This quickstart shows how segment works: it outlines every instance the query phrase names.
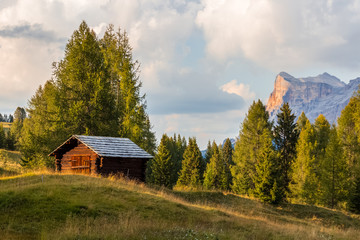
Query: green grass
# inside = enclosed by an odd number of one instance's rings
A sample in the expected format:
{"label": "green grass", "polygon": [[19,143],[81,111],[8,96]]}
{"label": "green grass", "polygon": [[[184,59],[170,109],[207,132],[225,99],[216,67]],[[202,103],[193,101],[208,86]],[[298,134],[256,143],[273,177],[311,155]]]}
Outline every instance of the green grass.
{"label": "green grass", "polygon": [[165,189],[148,187],[144,185],[120,179],[94,177],[79,175],[61,175],[45,173],[41,174],[27,174],[20,176],[0,178],[0,235],[2,239],[355,239],[359,236],[360,221],[359,216],[323,208],[300,205],[284,205],[280,207],[275,207],[261,203],[255,200],[234,195],[208,191],[172,191]]}
{"label": "green grass", "polygon": [[17,151],[10,151],[2,149],[0,149],[0,177],[3,176],[10,176],[20,174],[23,170],[20,164],[21,160],[21,154]]}

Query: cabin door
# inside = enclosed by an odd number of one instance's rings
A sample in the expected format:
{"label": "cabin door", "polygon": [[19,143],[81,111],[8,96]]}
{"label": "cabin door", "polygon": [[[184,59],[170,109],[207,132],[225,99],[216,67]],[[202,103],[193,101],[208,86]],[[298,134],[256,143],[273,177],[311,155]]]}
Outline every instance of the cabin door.
{"label": "cabin door", "polygon": [[72,169],[73,173],[82,173],[86,174],[90,173],[91,162],[90,157],[91,156],[72,156],[71,159],[72,165]]}

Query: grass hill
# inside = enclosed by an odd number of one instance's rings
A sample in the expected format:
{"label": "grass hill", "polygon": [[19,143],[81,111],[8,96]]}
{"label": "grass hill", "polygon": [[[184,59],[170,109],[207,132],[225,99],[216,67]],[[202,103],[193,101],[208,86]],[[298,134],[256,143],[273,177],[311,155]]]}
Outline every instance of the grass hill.
{"label": "grass hill", "polygon": [[353,215],[343,212],[312,206],[288,204],[276,207],[261,203],[255,200],[235,195],[209,191],[175,191],[159,188],[151,188],[144,185],[122,179],[107,178],[79,175],[62,175],[47,173],[40,173],[0,178],[0,235],[2,239],[161,239],[359,239],[360,230],[360,219],[358,215]]}

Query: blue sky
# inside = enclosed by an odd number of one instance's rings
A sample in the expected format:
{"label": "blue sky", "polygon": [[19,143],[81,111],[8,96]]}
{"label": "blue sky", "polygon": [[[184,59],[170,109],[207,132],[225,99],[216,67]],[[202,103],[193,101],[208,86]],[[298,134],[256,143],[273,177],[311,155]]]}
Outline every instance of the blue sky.
{"label": "blue sky", "polygon": [[296,77],[314,76],[326,72],[336,76],[346,82],[359,76],[360,54],[360,1],[322,0],[313,1],[263,0],[205,0],[199,1],[167,0],[99,0],[95,1],[47,0],[1,0],[0,5],[0,113],[11,113],[19,106],[26,107],[28,101],[40,84],[51,78],[51,65],[62,58],[67,40],[84,19],[101,37],[108,23],[114,24],[116,28],[120,27],[128,32],[134,56],[141,64],[141,73],[140,78],[143,83],[142,91],[146,96],[150,118],[159,139],[162,133],[179,133],[186,137],[196,136],[201,149],[205,147],[208,140],[216,140],[219,144],[226,137],[236,137],[250,102],[259,98],[266,102],[272,90],[276,75],[281,71],[285,71]]}

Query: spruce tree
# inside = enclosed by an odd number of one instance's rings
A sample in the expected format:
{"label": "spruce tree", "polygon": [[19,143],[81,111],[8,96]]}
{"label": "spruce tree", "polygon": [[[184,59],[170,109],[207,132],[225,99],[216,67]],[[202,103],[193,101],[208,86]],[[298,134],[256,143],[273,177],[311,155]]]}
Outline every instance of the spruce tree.
{"label": "spruce tree", "polygon": [[179,187],[186,187],[195,188],[201,185],[201,181],[202,177],[200,173],[201,169],[202,156],[197,144],[195,138],[189,138],[188,145],[185,150],[184,153],[181,171],[176,185]]}
{"label": "spruce tree", "polygon": [[155,157],[152,161],[151,168],[153,169],[151,170],[152,176],[152,181],[151,182],[155,184],[160,185],[167,187],[172,187],[172,182],[171,182],[173,163],[171,157],[171,153],[169,147],[170,144],[168,136],[165,133],[162,137],[160,144],[158,148],[158,151]]}
{"label": "spruce tree", "polygon": [[316,173],[316,169],[313,168],[313,163],[316,161],[315,158],[317,144],[316,141],[316,134],[314,128],[307,119],[305,126],[302,130],[299,137],[296,148],[297,152],[297,156],[292,167],[292,182],[290,186],[290,190],[293,197],[302,201],[312,204],[316,203],[317,197],[317,193],[319,182]]}
{"label": "spruce tree", "polygon": [[234,164],[233,159],[233,149],[232,144],[229,138],[228,137],[225,141],[224,145],[222,146],[221,151],[224,163],[224,168],[225,174],[223,178],[223,184],[222,189],[229,190],[232,184],[232,179],[231,170],[230,170]]}
{"label": "spruce tree", "polygon": [[276,154],[272,144],[272,138],[270,130],[264,130],[259,144],[262,146],[259,152],[258,157],[258,163],[256,166],[256,174],[254,180],[255,187],[254,190],[254,195],[264,202],[275,203],[279,203],[282,199],[282,193],[279,191],[278,180],[279,179],[276,158]]}
{"label": "spruce tree", "polygon": [[212,155],[210,159],[210,161],[207,165],[206,170],[204,174],[204,186],[208,189],[220,189],[225,190],[225,186],[224,181],[226,179],[225,172],[225,163],[218,146],[217,146],[215,142],[213,142],[212,147]]}
{"label": "spruce tree", "polygon": [[241,127],[239,138],[235,146],[234,155],[233,157],[234,165],[231,170],[233,178],[233,183],[232,188],[235,193],[254,195],[253,194],[255,187],[256,166],[259,162],[259,155],[262,149],[261,141],[264,131],[271,131],[272,125],[269,120],[269,115],[262,102],[259,100],[251,105]]}
{"label": "spruce tree", "polygon": [[292,113],[288,103],[284,103],[279,112],[277,116],[277,124],[274,128],[274,141],[278,155],[277,167],[278,171],[278,182],[277,180],[278,191],[281,196],[281,200],[285,199],[286,196],[289,192],[289,184],[291,180],[290,173],[291,167],[295,157],[296,157],[296,146],[299,134],[297,128],[295,121],[296,116]]}

